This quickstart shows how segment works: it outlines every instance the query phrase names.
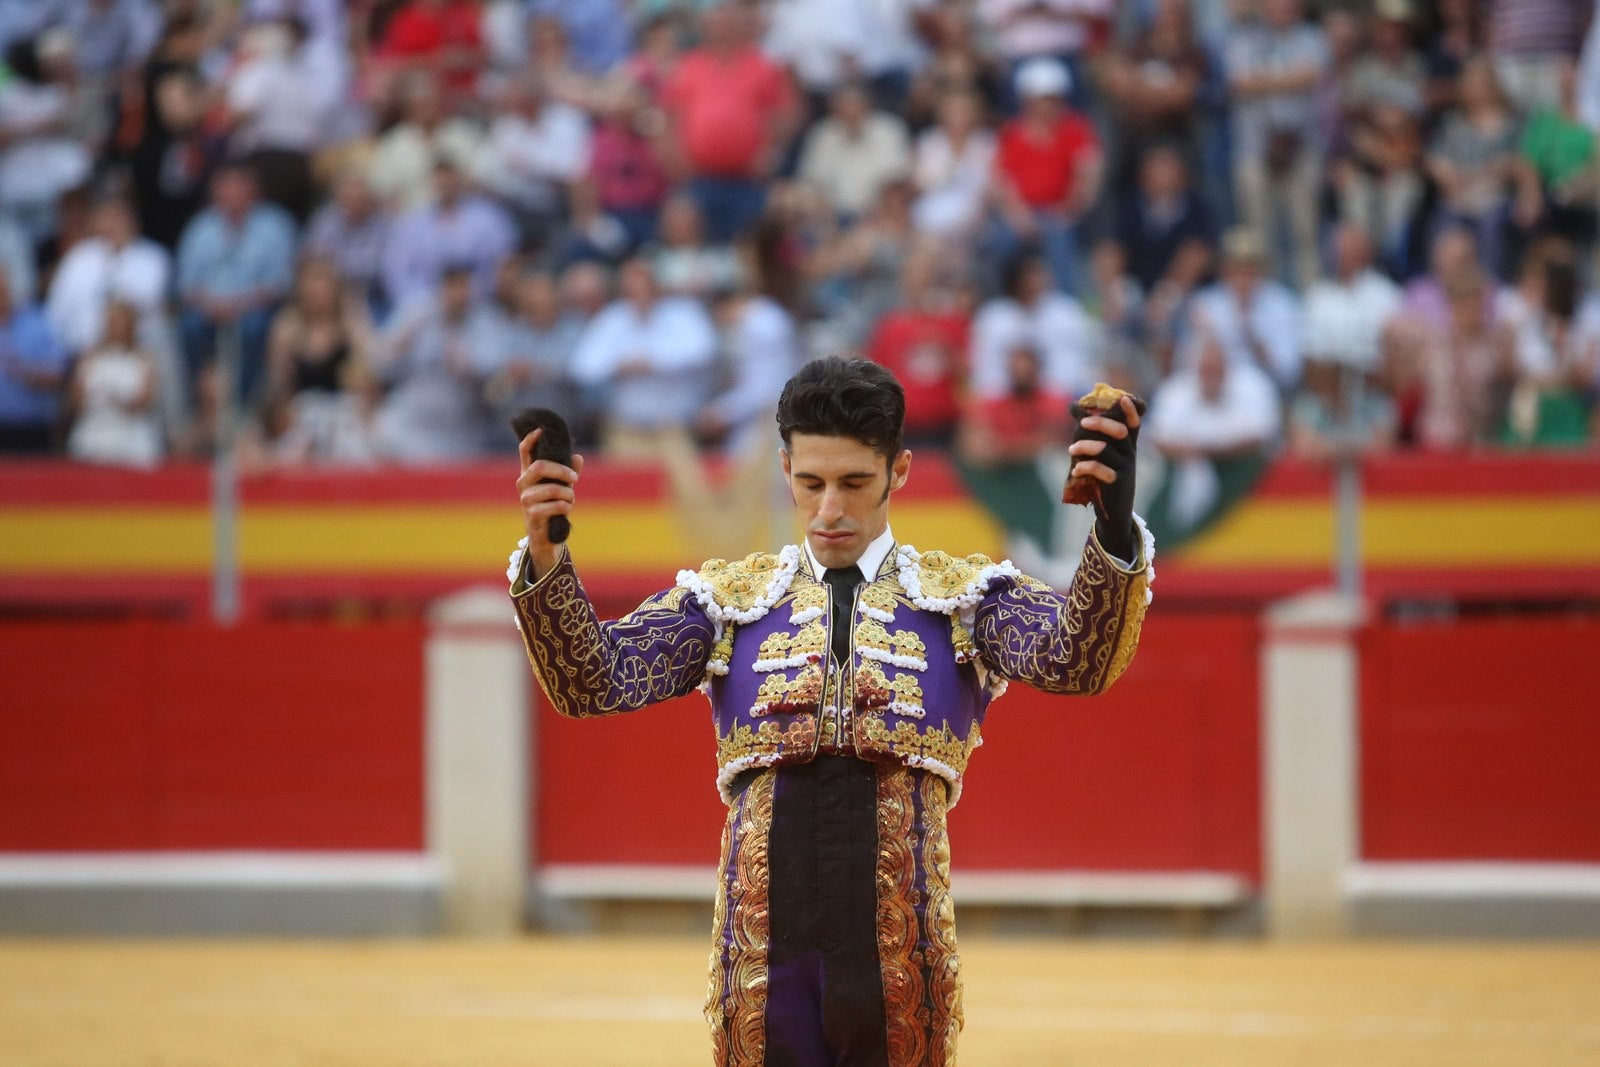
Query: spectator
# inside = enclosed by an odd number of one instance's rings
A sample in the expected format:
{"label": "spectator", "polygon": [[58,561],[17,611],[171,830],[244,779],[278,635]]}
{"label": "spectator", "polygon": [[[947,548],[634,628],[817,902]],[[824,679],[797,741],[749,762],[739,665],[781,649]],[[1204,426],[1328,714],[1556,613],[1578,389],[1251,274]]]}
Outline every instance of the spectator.
{"label": "spectator", "polygon": [[[139,212],[141,232],[170,251],[175,250],[186,227],[205,206],[207,189],[219,157],[218,146],[202,124],[207,104],[205,88],[195,67],[186,59],[169,58],[154,63],[147,75],[147,112],[132,119],[128,135],[132,140],[128,159],[133,196]],[[169,41],[176,47],[188,35],[198,35],[191,25],[180,24],[169,28]]]}
{"label": "spectator", "polygon": [[1152,394],[1145,434],[1172,467],[1150,508],[1151,530],[1175,534],[1196,531],[1248,488],[1264,465],[1282,424],[1278,396],[1271,378],[1254,363],[1232,359],[1216,329],[1202,315],[1178,355],[1178,367]]}
{"label": "spectator", "polygon": [[1543,190],[1549,229],[1588,242],[1593,240],[1596,228],[1595,203],[1598,189],[1595,132],[1581,121],[1578,115],[1576,68],[1572,60],[1564,57],[1558,63],[1559,107],[1539,108],[1529,116],[1520,144],[1522,156]]}
{"label": "spectator", "polygon": [[91,81],[102,88],[119,76],[135,72],[141,67],[157,43],[161,31],[163,15],[159,5],[151,0],[37,0],[44,17],[32,28],[35,35],[51,29],[67,32],[74,43],[78,66]]}
{"label": "spectator", "polygon": [[1364,230],[1348,223],[1336,227],[1331,238],[1333,274],[1312,286],[1305,297],[1306,358],[1353,368],[1364,374],[1377,370],[1380,354],[1380,340],[1390,320],[1401,306],[1401,291],[1396,284],[1372,268],[1372,249]]}
{"label": "spectator", "polygon": [[544,15],[531,21],[526,66],[539,74],[550,98],[591,113],[601,106],[605,97],[605,88],[602,82],[579,66],[572,55],[566,30],[559,19],[550,15]]}
{"label": "spectator", "polygon": [[301,260],[290,299],[273,318],[268,345],[268,421],[280,424],[278,432],[298,421],[322,420],[323,413],[308,409],[332,407],[341,401],[346,390],[364,383],[371,358],[372,328],[364,301],[346,291],[333,260],[312,256]]}
{"label": "spectator", "polygon": [[52,80],[35,43],[25,41],[12,44],[3,60],[10,76],[0,83],[0,214],[9,212],[30,240],[38,243],[56,232],[55,205],[64,192],[83,183],[90,174],[91,156],[83,143],[72,135],[73,95],[59,82]]}
{"label": "spectator", "polygon": [[1443,227],[1435,236],[1430,250],[1428,272],[1413,279],[1406,285],[1402,309],[1405,316],[1428,326],[1443,329],[1448,327],[1453,317],[1451,298],[1446,293],[1453,288],[1460,292],[1466,280],[1483,281],[1477,277],[1481,271],[1475,236],[1471,229],[1458,225]]}
{"label": "spectator", "polygon": [[1026,252],[1007,265],[1001,293],[980,307],[973,322],[971,340],[971,390],[980,402],[1007,394],[1012,354],[1021,346],[1033,350],[1041,361],[1040,385],[1047,393],[1068,398],[1087,392],[1102,375],[1099,328],[1074,298],[1053,288],[1048,266],[1040,255]]}
{"label": "spectator", "polygon": [[96,204],[92,216],[92,236],[73,245],[56,269],[49,289],[46,311],[56,338],[71,353],[80,355],[101,343],[108,308],[113,301],[125,302],[136,309],[139,318],[137,335],[143,345],[151,345],[166,333],[165,314],[171,276],[170,256],[161,246],[139,235],[132,205],[121,197],[105,197]]}
{"label": "spectator", "polygon": [[884,183],[906,177],[910,169],[909,136],[903,122],[896,116],[872,110],[870,97],[863,86],[851,82],[834,91],[830,99],[830,115],[813,126],[804,139],[798,177],[813,187],[841,220],[857,218],[871,207]]}
{"label": "spectator", "polygon": [[480,13],[475,0],[409,0],[391,19],[376,50],[380,56],[403,71],[425,73],[435,77],[453,99],[460,100],[471,94],[483,65],[485,55],[480,33]]}
{"label": "spectator", "polygon": [[1261,22],[1240,27],[1229,39],[1226,58],[1230,89],[1234,96],[1234,180],[1238,215],[1248,227],[1265,235],[1272,258],[1284,257],[1274,274],[1303,288],[1316,274],[1316,222],[1325,147],[1308,135],[1314,129],[1318,88],[1328,71],[1329,50],[1321,28],[1303,21],[1300,0],[1260,0]]}
{"label": "spectator", "polygon": [[660,107],[665,90],[682,57],[683,28],[679,10],[670,8],[660,13],[640,16],[645,20],[640,31],[638,49],[625,61],[624,74],[627,82],[641,92],[650,107]]}
{"label": "spectator", "polygon": [[1111,121],[1107,125],[1114,133],[1114,149],[1110,172],[1114,185],[1123,189],[1134,180],[1138,162],[1152,144],[1175,145],[1188,163],[1199,159],[1199,115],[1201,89],[1210,74],[1205,52],[1194,40],[1189,5],[1183,0],[1157,0],[1147,24],[1138,26],[1128,38],[1107,53],[1099,72],[1099,86],[1106,100]]}
{"label": "spectator", "polygon": [[1380,102],[1366,110],[1364,119],[1352,126],[1351,157],[1336,164],[1331,175],[1337,213],[1341,221],[1359,226],[1377,250],[1379,262],[1390,275],[1404,280],[1421,268],[1421,246],[1428,229],[1431,195],[1423,173],[1421,133],[1416,117],[1401,108]]}
{"label": "spectator", "polygon": [[77,362],[72,377],[72,398],[75,415],[67,443],[67,453],[78,461],[149,469],[159,464],[165,450],[158,401],[158,368],[156,359],[141,347],[138,338],[140,310],[130,303],[113,302],[105,312],[104,337]]}
{"label": "spectator", "polygon": [[1104,239],[1096,243],[1090,255],[1088,282],[1082,304],[1084,309],[1099,325],[1102,363],[1113,380],[1136,384],[1137,391],[1146,392],[1144,383],[1154,384],[1158,366],[1166,366],[1165,355],[1169,353],[1174,321],[1149,320],[1160,313],[1145,309],[1146,294],[1135,278],[1129,275],[1126,255],[1118,241]]}
{"label": "spectator", "polygon": [[1595,355],[1577,328],[1578,267],[1571,246],[1559,238],[1547,238],[1533,245],[1523,259],[1515,288],[1502,293],[1495,314],[1502,327],[1503,371],[1510,387],[1501,438],[1506,444],[1569,447],[1587,442],[1596,369]]}
{"label": "spectator", "polygon": [[305,250],[307,254],[331,259],[344,285],[362,296],[375,319],[382,319],[389,310],[382,283],[383,263],[391,226],[390,215],[379,205],[365,172],[353,169],[341,174],[335,183],[332,196],[312,217],[306,233]]}
{"label": "spectator", "polygon": [[589,174],[601,210],[617,220],[627,232],[630,245],[636,247],[655,238],[658,213],[670,187],[662,153],[662,116],[639,85],[624,86],[602,113],[594,131]]}
{"label": "spectator", "polygon": [[1457,103],[1456,86],[1461,71],[1467,61],[1484,51],[1487,46],[1487,29],[1483,14],[1483,6],[1476,0],[1439,0],[1436,6],[1438,28],[1427,49],[1426,63],[1428,72],[1427,101],[1430,113],[1437,114]]}
{"label": "spectator", "polygon": [[1400,440],[1435,450],[1454,450],[1490,443],[1495,427],[1494,395],[1500,374],[1503,344],[1494,322],[1494,291],[1490,279],[1472,262],[1459,269],[1447,270],[1438,294],[1442,315],[1435,319],[1407,312],[1397,321],[1388,377],[1398,410]]}
{"label": "spectator", "polygon": [[516,225],[496,202],[468,192],[463,173],[449,158],[443,157],[433,166],[432,201],[402,214],[393,225],[385,248],[383,273],[387,298],[396,307],[437,291],[446,264],[468,265],[473,269],[475,297],[484,298],[493,290],[498,265],[516,246]]}
{"label": "spectator", "polygon": [[821,113],[825,102],[836,90],[853,81],[861,81],[874,106],[888,110],[898,109],[906,94],[912,72],[924,55],[918,36],[918,17],[931,5],[922,0],[886,0],[865,4],[847,0],[781,0],[772,5],[765,47],[770,56],[790,67],[810,98],[812,114]]}
{"label": "spectator", "polygon": [[1251,231],[1236,228],[1225,236],[1222,249],[1222,264],[1219,281],[1196,294],[1195,307],[1204,318],[1212,335],[1207,343],[1218,345],[1233,363],[1257,367],[1285,393],[1292,391],[1299,377],[1304,341],[1303,311],[1298,297],[1283,284],[1265,277],[1265,250],[1260,237]]}
{"label": "spectator", "polygon": [[423,207],[435,193],[430,178],[438,160],[446,160],[465,173],[472,173],[483,150],[483,137],[471,123],[459,117],[447,118],[436,81],[419,76],[408,83],[404,96],[404,120],[386,133],[379,141],[368,166],[372,188],[391,210]]}
{"label": "spectator", "polygon": [[608,306],[611,297],[609,276],[603,267],[593,261],[580,261],[565,268],[560,275],[561,300],[564,314],[574,316],[579,324],[586,327]]}
{"label": "spectator", "polygon": [[664,437],[683,433],[693,423],[703,403],[716,345],[715,329],[705,310],[696,301],[661,294],[649,262],[637,257],[624,263],[619,272],[620,298],[604,308],[586,328],[573,358],[573,376],[580,386],[603,396],[602,441],[609,455],[635,460],[656,458]]}
{"label": "spectator", "polygon": [[794,321],[788,312],[770,297],[743,287],[724,289],[714,295],[715,318],[722,332],[720,377],[726,384],[700,409],[695,428],[701,439],[719,444],[730,454],[749,455],[755,448],[768,457],[777,400],[785,382],[803,363]]}
{"label": "spectator", "polygon": [[591,76],[607,75],[627,59],[633,47],[631,20],[625,4],[620,0],[588,0],[582,3],[572,3],[567,0],[532,0],[526,7],[535,18],[545,17],[557,19],[569,43],[573,64],[580,70]]}
{"label": "spectator", "polygon": [[243,152],[256,174],[264,197],[288,211],[300,224],[310,215],[313,193],[311,155],[327,143],[328,131],[337,125],[339,106],[345,98],[347,75],[344,56],[324,42],[310,39],[307,25],[294,16],[281,21],[258,24],[245,36],[241,51],[242,61],[228,84],[226,101],[233,127],[232,149]]}
{"label": "spectator", "polygon": [[[1013,76],[1031,59],[1054,59],[1065,67],[1070,79],[1062,91],[1074,93],[1073,104],[1083,109],[1090,103],[1082,60],[1092,42],[1098,37],[1114,11],[1112,0],[979,0],[977,9],[980,17],[992,33],[996,49]],[[1013,81],[1019,99],[1025,95],[1022,84]]]}
{"label": "spectator", "polygon": [[1161,301],[1169,316],[1208,272],[1216,232],[1208,209],[1192,186],[1184,156],[1176,145],[1157,143],[1147,147],[1138,164],[1136,186],[1121,198],[1115,237],[1126,258],[1129,271],[1145,293]]}
{"label": "spectator", "polygon": [[516,284],[517,314],[508,324],[501,353],[492,361],[494,367],[485,384],[485,398],[492,413],[492,429],[507,425],[516,411],[528,407],[544,407],[566,414],[570,424],[580,423],[576,393],[570,377],[572,358],[585,326],[580,313],[563,309],[556,278],[547,271],[536,271],[523,273]]}
{"label": "spectator", "polygon": [[37,270],[33,241],[4,214],[0,212],[0,268],[11,281],[11,288],[15,300],[24,304],[32,302],[37,296]]}
{"label": "spectator", "polygon": [[191,393],[202,372],[212,363],[221,330],[237,330],[239,378],[234,384],[239,396],[248,402],[256,395],[264,364],[266,337],[273,310],[287,291],[292,278],[295,241],[294,224],[281,209],[259,201],[255,179],[247,167],[235,163],[221,168],[211,182],[211,206],[196,216],[184,230],[177,257],[177,282],[181,308],[180,325]]}
{"label": "spectator", "polygon": [[1003,391],[990,397],[971,397],[960,427],[958,446],[961,459],[980,468],[1025,467],[1030,473],[1041,451],[1064,444],[1071,424],[1069,398],[1046,388],[1042,379],[1042,360],[1037,349],[1021,341],[1005,352],[1005,379]]}
{"label": "spectator", "polygon": [[819,244],[808,262],[808,270],[817,281],[813,294],[818,309],[825,321],[821,328],[828,339],[822,348],[853,349],[865,343],[874,322],[897,301],[901,266],[915,239],[910,212],[912,188],[908,180],[885,184],[872,211],[853,226],[838,229]]}
{"label": "spectator", "polygon": [[1016,86],[1021,102],[1021,113],[1001,127],[992,194],[997,205],[1000,224],[999,251],[1008,256],[1023,242],[1040,243],[1058,286],[1072,295],[1080,291],[1082,271],[1078,243],[1079,218],[1099,196],[1102,163],[1097,139],[1091,124],[1067,106],[1064,98],[1071,81],[1067,68],[1055,59],[1034,58],[1017,69]]}
{"label": "spectator", "polygon": [[1370,45],[1355,60],[1344,85],[1343,98],[1346,107],[1359,112],[1376,105],[1387,105],[1411,114],[1420,114],[1425,104],[1427,70],[1423,58],[1412,46],[1411,33],[1416,14],[1411,0],[1375,0],[1371,24]]}
{"label": "spectator", "polygon": [[253,22],[297,18],[306,28],[309,39],[325,47],[344,48],[349,40],[348,0],[245,0],[243,7],[248,18]]}
{"label": "spectator", "polygon": [[560,231],[572,183],[586,175],[590,165],[591,136],[587,116],[569,104],[547,98],[542,85],[530,75],[508,78],[500,93],[486,143],[477,166],[479,184],[506,202],[515,214],[524,242],[543,247]]}
{"label": "spectator", "polygon": [[1465,64],[1458,85],[1459,108],[1447,115],[1428,152],[1427,168],[1440,190],[1445,218],[1475,229],[1482,258],[1496,276],[1504,277],[1508,269],[1506,231],[1514,221],[1521,226],[1532,225],[1540,211],[1539,190],[1529,170],[1521,165],[1518,155],[1519,125],[1487,59],[1478,58]]}
{"label": "spectator", "polygon": [[983,124],[982,101],[971,89],[953,88],[943,93],[938,106],[937,124],[923,131],[916,140],[912,171],[919,195],[913,206],[913,218],[919,233],[963,244],[974,236],[982,220],[988,186],[996,151],[995,135]]}
{"label": "spectator", "polygon": [[953,442],[965,387],[971,311],[966,295],[940,278],[939,251],[926,247],[906,256],[901,274],[901,303],[879,319],[866,350],[868,358],[892,371],[906,391],[905,435],[908,445],[928,444],[944,447]]}
{"label": "spectator", "polygon": [[375,415],[374,436],[380,454],[404,464],[424,464],[455,461],[481,453],[488,439],[487,413],[482,396],[483,381],[506,346],[506,326],[501,315],[475,294],[476,266],[468,263],[447,263],[434,290],[422,293],[401,309],[375,346],[375,373],[391,389]]}
{"label": "spectator", "polygon": [[690,192],[699,203],[713,241],[726,242],[748,229],[763,212],[767,180],[777,169],[797,118],[791,91],[783,71],[766,58],[751,43],[744,13],[727,3],[710,6],[701,17],[702,44],[683,58],[666,86],[663,99],[683,168],[690,177]]}
{"label": "spectator", "polygon": [[1563,58],[1575,56],[1580,48],[1586,15],[1584,9],[1592,6],[1567,0],[1492,0],[1488,5],[1489,44],[1496,77],[1514,108],[1521,113],[1559,106],[1560,64]]}
{"label": "spectator", "polygon": [[60,406],[60,395],[68,370],[68,357],[51,335],[47,321],[37,307],[13,300],[8,277],[0,270],[0,454],[39,454],[53,449]]}
{"label": "spectator", "polygon": [[707,245],[704,235],[704,223],[695,199],[681,192],[668,200],[661,212],[661,242],[650,254],[655,279],[663,291],[669,295],[705,298],[715,291],[737,290],[740,280],[740,263],[733,249],[726,245]]}
{"label": "spectator", "polygon": [[595,260],[609,266],[619,263],[632,249],[628,231],[621,222],[602,209],[595,186],[592,181],[584,180],[573,184],[570,190],[569,211],[564,239],[554,261],[563,267],[577,261]]}
{"label": "spectator", "polygon": [[1362,368],[1335,360],[1310,359],[1305,366],[1302,389],[1290,407],[1287,436],[1289,451],[1300,458],[1320,462],[1389,451],[1395,443],[1397,430],[1395,405]]}

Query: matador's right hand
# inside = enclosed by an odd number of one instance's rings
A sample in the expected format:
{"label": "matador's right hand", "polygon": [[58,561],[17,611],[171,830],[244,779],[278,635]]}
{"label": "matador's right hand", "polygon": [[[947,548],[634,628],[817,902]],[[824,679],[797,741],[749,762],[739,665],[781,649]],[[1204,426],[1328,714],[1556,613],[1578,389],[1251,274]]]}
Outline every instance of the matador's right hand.
{"label": "matador's right hand", "polygon": [[559,515],[570,515],[575,505],[575,485],[584,464],[582,455],[573,455],[571,467],[551,460],[533,460],[532,453],[542,431],[534,429],[519,444],[521,470],[516,484],[525,520],[525,529],[528,539],[527,553],[533,573],[529,577],[536,578],[554,567],[559,558],[560,548],[548,539],[548,525],[551,519]]}

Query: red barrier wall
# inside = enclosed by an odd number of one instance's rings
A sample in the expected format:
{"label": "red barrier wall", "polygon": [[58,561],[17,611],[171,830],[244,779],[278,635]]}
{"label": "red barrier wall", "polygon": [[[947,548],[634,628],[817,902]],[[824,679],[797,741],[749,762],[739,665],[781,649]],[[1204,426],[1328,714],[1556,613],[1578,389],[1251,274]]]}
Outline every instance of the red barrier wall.
{"label": "red barrier wall", "polygon": [[354,627],[326,624],[251,624],[224,631],[200,624],[130,623],[0,624],[0,819],[0,850],[365,849],[417,850],[423,846],[422,775],[423,627],[413,622]]}
{"label": "red barrier wall", "polygon": [[[1016,685],[990,711],[983,748],[975,754],[962,799],[951,820],[954,852],[962,869],[1219,870],[1259,878],[1256,623],[1236,616],[1156,616],[1148,619],[1140,652],[1128,672],[1109,693],[1094,699],[1050,697]],[[537,700],[538,806],[535,854],[544,863],[670,863],[714,865],[724,809],[715,792],[714,741],[705,699],[694,695],[644,712],[600,720],[566,721]]]}
{"label": "red barrier wall", "polygon": [[1600,619],[1516,617],[1414,625],[1380,624],[1366,632],[1361,650],[1362,855],[1371,860],[1504,860],[1600,862]]}

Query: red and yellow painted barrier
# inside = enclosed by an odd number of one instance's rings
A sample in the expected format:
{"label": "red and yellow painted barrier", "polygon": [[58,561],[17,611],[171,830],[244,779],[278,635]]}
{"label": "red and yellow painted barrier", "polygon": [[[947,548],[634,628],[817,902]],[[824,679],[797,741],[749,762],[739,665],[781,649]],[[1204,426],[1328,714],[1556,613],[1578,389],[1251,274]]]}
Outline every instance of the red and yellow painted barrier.
{"label": "red and yellow painted barrier", "polygon": [[[415,600],[466,584],[499,581],[501,563],[520,533],[511,464],[487,463],[449,469],[284,472],[249,476],[243,480],[238,549],[248,606],[259,611],[286,602],[352,597],[378,601]],[[1537,597],[1600,594],[1600,456],[1521,453],[1467,457],[1399,456],[1373,462],[1365,476],[1363,543],[1369,586],[1378,595]],[[42,462],[0,466],[0,603],[16,606],[84,602],[159,603],[187,609],[203,605],[213,553],[208,470],[188,465],[143,474]],[[1251,497],[1206,533],[1175,551],[1161,554],[1160,591],[1178,599],[1257,601],[1326,583],[1334,553],[1334,515],[1327,472],[1309,465],[1281,461]],[[662,475],[651,469],[594,463],[583,475],[573,546],[588,582],[618,592],[642,592],[670,581],[672,573],[708,554],[686,526]],[[1006,554],[1004,530],[968,494],[950,466],[938,455],[920,455],[893,512],[897,535],[922,547]]]}

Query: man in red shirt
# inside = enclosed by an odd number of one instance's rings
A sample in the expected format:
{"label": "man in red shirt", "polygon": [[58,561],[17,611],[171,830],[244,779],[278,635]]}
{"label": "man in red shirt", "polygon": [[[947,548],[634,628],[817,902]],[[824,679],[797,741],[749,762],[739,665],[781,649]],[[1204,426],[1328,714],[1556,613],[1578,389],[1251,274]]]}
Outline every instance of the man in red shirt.
{"label": "man in red shirt", "polygon": [[388,25],[379,48],[380,55],[406,67],[423,69],[439,77],[451,95],[459,98],[471,94],[484,63],[484,55],[480,32],[481,11],[478,5],[467,0],[414,0],[396,13]]}
{"label": "man in red shirt", "polygon": [[940,282],[935,254],[921,250],[906,256],[901,275],[902,303],[880,318],[867,349],[868,358],[890,370],[903,385],[906,400],[905,439],[908,445],[948,446],[954,438],[966,376],[966,356],[971,315],[968,295]]}
{"label": "man in red shirt", "polygon": [[685,55],[664,86],[662,103],[672,124],[680,168],[689,176],[689,191],[699,204],[712,242],[727,242],[750,227],[764,210],[767,185],[795,128],[798,108],[786,71],[769,60],[753,45],[753,13],[733,4],[719,3],[707,9],[701,17],[702,46]]}
{"label": "man in red shirt", "polygon": [[992,188],[999,224],[995,250],[1003,261],[1024,242],[1037,243],[1049,262],[1058,287],[1074,296],[1081,291],[1083,274],[1077,231],[1080,218],[1098,197],[1103,166],[1101,148],[1090,121],[1067,106],[1065,98],[1070,89],[1070,74],[1059,60],[1043,57],[1028,60],[1019,66],[1015,80],[1022,110],[1000,130]]}

